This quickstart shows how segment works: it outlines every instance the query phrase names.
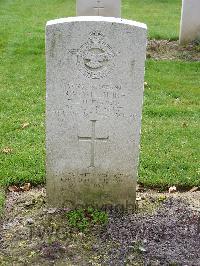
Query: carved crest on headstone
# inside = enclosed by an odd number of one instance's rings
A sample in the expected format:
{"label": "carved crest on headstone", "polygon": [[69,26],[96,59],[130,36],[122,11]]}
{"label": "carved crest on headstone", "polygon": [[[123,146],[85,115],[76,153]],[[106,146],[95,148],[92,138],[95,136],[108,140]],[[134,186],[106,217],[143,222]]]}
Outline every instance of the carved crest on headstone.
{"label": "carved crest on headstone", "polygon": [[89,78],[95,79],[99,79],[104,77],[108,75],[112,69],[113,67],[113,62],[114,52],[113,52],[111,47],[105,42],[105,38],[103,34],[102,33],[98,31],[93,31],[95,32],[91,32],[88,41],[81,46],[77,54],[77,64],[80,71],[83,75]]}

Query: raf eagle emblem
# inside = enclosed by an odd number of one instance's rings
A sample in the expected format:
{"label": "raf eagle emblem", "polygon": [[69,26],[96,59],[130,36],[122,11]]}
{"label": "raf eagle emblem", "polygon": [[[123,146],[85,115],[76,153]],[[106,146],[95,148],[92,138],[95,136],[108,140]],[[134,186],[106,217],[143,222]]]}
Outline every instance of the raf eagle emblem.
{"label": "raf eagle emblem", "polygon": [[109,74],[111,70],[113,65],[113,61],[114,53],[109,45],[105,42],[103,34],[99,32],[92,32],[89,37],[89,41],[82,45],[78,51],[77,56],[77,64],[79,69],[82,74],[89,78],[96,79],[98,79],[104,77]]}

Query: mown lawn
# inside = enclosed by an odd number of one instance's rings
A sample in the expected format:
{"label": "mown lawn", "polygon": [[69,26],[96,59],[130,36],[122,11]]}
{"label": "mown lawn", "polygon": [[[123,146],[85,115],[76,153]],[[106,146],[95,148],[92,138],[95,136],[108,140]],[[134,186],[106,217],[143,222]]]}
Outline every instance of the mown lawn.
{"label": "mown lawn", "polygon": [[148,84],[145,89],[145,93],[143,114],[142,137],[140,163],[140,182],[145,185],[150,186],[155,186],[164,187],[175,184],[182,187],[200,185],[200,170],[199,166],[200,156],[200,147],[199,143],[200,135],[199,127],[200,109],[200,62],[193,63],[185,62],[150,61],[146,62],[146,80]]}
{"label": "mown lawn", "polygon": [[[75,9],[75,1],[57,0],[1,0],[0,5],[0,84],[0,94],[1,121],[0,134],[1,144],[0,148],[1,152],[0,185],[16,184],[30,182],[35,185],[45,182],[45,128],[44,124],[45,118],[45,67],[44,44],[44,28],[47,20],[55,18],[74,15]],[[176,62],[159,61],[161,62],[147,61],[146,78],[150,88],[146,87],[143,116],[140,174],[140,182],[147,186],[166,187],[171,184],[182,186],[189,186],[200,185],[200,179],[197,175],[199,154],[198,153],[198,110],[200,76],[199,71],[200,63]],[[161,7],[167,2],[169,9],[180,1],[153,1],[141,1],[145,5],[159,2]],[[139,6],[139,1],[123,1],[123,10],[127,15],[130,10],[126,3],[132,6],[132,2]],[[162,17],[158,17],[161,24],[168,20],[166,8]],[[159,32],[158,28],[154,27],[155,32]],[[162,7],[159,12],[164,12]],[[169,27],[166,32],[171,32]]]}
{"label": "mown lawn", "polygon": [[160,39],[164,39],[177,40],[179,35],[179,29],[181,13],[182,0],[123,0],[122,16],[125,18],[134,20],[146,23],[148,27],[148,33],[150,38]]}

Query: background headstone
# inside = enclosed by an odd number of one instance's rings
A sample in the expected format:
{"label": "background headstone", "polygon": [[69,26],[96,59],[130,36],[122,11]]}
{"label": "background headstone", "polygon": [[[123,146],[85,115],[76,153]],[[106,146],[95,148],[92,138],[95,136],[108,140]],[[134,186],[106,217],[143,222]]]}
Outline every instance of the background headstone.
{"label": "background headstone", "polygon": [[135,188],[136,184],[142,109],[144,74],[144,68],[146,49],[146,25],[131,21],[113,18],[95,17],[77,17],[48,21],[46,31],[47,102],[46,107],[46,147],[47,195],[49,204],[57,206],[97,205],[101,206],[107,204],[126,206],[135,202]]}
{"label": "background headstone", "polygon": [[182,0],[182,11],[180,27],[180,33],[179,40],[180,44],[182,44],[198,39],[200,40],[200,0]]}
{"label": "background headstone", "polygon": [[121,17],[121,0],[77,0],[76,3],[76,11],[77,9],[76,15],[79,16],[97,16],[116,17]]}

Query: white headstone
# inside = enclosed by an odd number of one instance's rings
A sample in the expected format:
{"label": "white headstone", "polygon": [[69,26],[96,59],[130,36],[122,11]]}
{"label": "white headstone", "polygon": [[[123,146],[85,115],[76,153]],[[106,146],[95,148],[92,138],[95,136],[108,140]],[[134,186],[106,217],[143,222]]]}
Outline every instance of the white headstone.
{"label": "white headstone", "polygon": [[126,206],[135,202],[135,192],[137,173],[143,94],[144,68],[146,49],[146,25],[131,21],[113,18],[95,17],[77,17],[48,21],[46,28],[46,57],[47,75],[46,82],[47,86],[46,119],[46,147],[47,195],[49,204],[55,206],[70,206],[98,204],[100,206],[107,204]]}
{"label": "white headstone", "polygon": [[116,17],[121,17],[121,0],[77,0],[76,3],[76,11],[77,9],[76,15],[79,16],[97,16]]}
{"label": "white headstone", "polygon": [[182,13],[181,18],[180,33],[179,40],[180,44],[182,44],[198,39],[200,40],[200,0],[182,0]]}

